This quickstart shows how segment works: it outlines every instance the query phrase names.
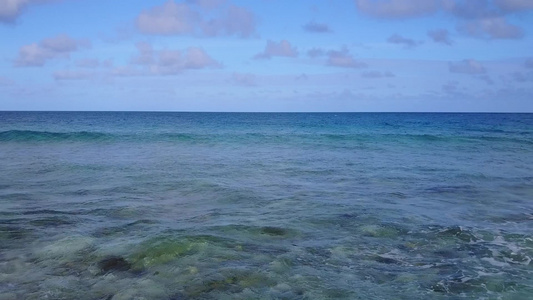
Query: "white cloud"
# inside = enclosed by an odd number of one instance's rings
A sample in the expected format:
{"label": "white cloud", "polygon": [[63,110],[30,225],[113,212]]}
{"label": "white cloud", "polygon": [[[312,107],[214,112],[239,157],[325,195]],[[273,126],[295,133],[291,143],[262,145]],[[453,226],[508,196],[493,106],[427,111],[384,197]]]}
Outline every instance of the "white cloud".
{"label": "white cloud", "polygon": [[243,37],[250,37],[255,31],[255,26],[256,22],[255,17],[248,9],[234,5],[220,5],[224,2],[213,0],[197,0],[177,3],[174,1],[170,0],[160,5],[141,12],[136,21],[136,25],[140,32],[153,35],[170,35],[193,34],[209,36],[230,35],[237,35]]}
{"label": "white cloud", "polygon": [[207,20],[202,22],[201,27],[204,34],[208,36],[231,35],[237,35],[244,38],[249,37],[255,32],[255,17],[251,12],[244,8],[231,5],[226,12],[218,18]]}
{"label": "white cloud", "polygon": [[0,0],[0,23],[2,22],[7,23],[11,23],[15,21],[22,13],[28,6],[35,4],[57,1],[59,0]]}
{"label": "white cloud", "polygon": [[38,43],[34,43],[22,46],[19,50],[18,56],[14,62],[15,66],[23,67],[36,66],[43,66],[48,60],[58,58],[69,58],[70,53],[78,50],[81,48],[90,46],[89,42],[85,40],[76,40],[64,34],[50,38],[44,39]]}
{"label": "white cloud", "polygon": [[511,77],[514,81],[523,83],[531,81],[533,81],[533,72],[525,73],[527,72],[513,72],[511,75]]}
{"label": "white cloud", "polygon": [[446,11],[459,18],[472,20],[475,19],[491,17],[495,17],[502,14],[497,10],[490,4],[488,0],[447,0],[443,7]]}
{"label": "white cloud", "polygon": [[[143,66],[148,74],[157,75],[171,75],[180,73],[185,70],[195,69],[214,68],[220,67],[222,65],[209,56],[203,49],[195,47],[190,47],[185,50],[171,50],[167,49],[163,50],[155,51],[150,43],[141,42],[136,45],[139,54],[130,61],[134,65],[139,65]],[[138,75],[130,69],[117,69],[117,74],[123,76]]]}
{"label": "white cloud", "polygon": [[323,49],[319,48],[313,48],[307,51],[307,55],[312,58],[314,58],[322,56],[326,54],[326,53]]}
{"label": "white cloud", "polygon": [[518,27],[507,22],[507,20],[501,17],[489,17],[485,18],[482,18],[471,21],[466,22],[458,27],[459,31],[474,37],[496,39],[518,39],[523,37],[524,33],[522,29]]}
{"label": "white cloud", "polygon": [[533,9],[533,1],[529,0],[495,0],[495,4],[502,9],[506,11],[515,11],[528,10]]}
{"label": "white cloud", "polygon": [[404,18],[420,16],[432,13],[436,11],[440,8],[440,1],[436,0],[362,0],[355,0],[355,3],[358,10],[363,13],[374,17],[383,18]]}
{"label": "white cloud", "polygon": [[4,0],[0,1],[0,21],[5,22],[11,22],[15,20],[21,13],[24,7],[28,4],[29,0]]}
{"label": "white cloud", "polygon": [[331,30],[328,25],[323,23],[318,23],[313,21],[304,25],[303,28],[305,31],[313,33],[327,33],[331,32]]}
{"label": "white cloud", "polygon": [[165,35],[192,33],[196,28],[201,19],[199,13],[191,9],[190,5],[183,3],[176,3],[173,1],[168,1],[160,6],[156,6],[149,10],[144,11],[137,17],[137,26],[142,33],[150,34]]}
{"label": "white cloud", "polygon": [[119,66],[111,69],[109,73],[110,75],[118,77],[122,77],[141,76],[145,74],[140,70],[131,66]]}
{"label": "white cloud", "polygon": [[361,76],[362,78],[373,79],[388,78],[395,77],[395,75],[389,71],[384,72],[376,71],[369,71],[361,73]]}
{"label": "white cloud", "polygon": [[188,0],[189,3],[192,3],[201,6],[202,8],[211,9],[217,8],[226,2],[226,0]]}
{"label": "white cloud", "polygon": [[489,75],[485,74],[480,74],[476,76],[475,77],[475,78],[482,81],[491,86],[495,84],[495,83]]}
{"label": "white cloud", "polygon": [[43,48],[39,45],[35,43],[23,46],[19,49],[19,53],[17,58],[15,61],[15,66],[43,66],[47,60],[52,59],[55,55],[54,53],[47,50]]}
{"label": "white cloud", "polygon": [[186,50],[185,55],[183,67],[186,69],[201,69],[209,67],[220,67],[220,63],[217,62],[208,55],[203,49],[195,47],[191,47]]}
{"label": "white cloud", "polygon": [[79,47],[85,46],[89,46],[88,42],[84,40],[75,40],[64,34],[62,34],[54,37],[50,38],[43,39],[40,43],[43,48],[48,49],[54,52],[59,53],[66,53],[78,50]]}
{"label": "white cloud", "polygon": [[76,62],[76,65],[81,68],[98,68],[101,64],[99,60],[97,59],[81,59]]}
{"label": "white cloud", "polygon": [[85,71],[75,70],[62,70],[54,72],[53,76],[55,80],[82,80],[92,78],[94,75],[94,73]]}
{"label": "white cloud", "polygon": [[386,40],[390,43],[396,44],[403,45],[407,48],[411,48],[415,47],[420,44],[419,43],[412,39],[404,37],[398,34],[395,34],[391,36]]}
{"label": "white cloud", "polygon": [[244,8],[236,6],[230,6],[230,7],[227,13],[227,16],[222,23],[222,25],[225,30],[227,34],[237,34],[243,37],[248,37],[252,35],[255,31],[256,20],[254,14],[248,10]]}
{"label": "white cloud", "polygon": [[[196,47],[190,47],[182,50],[170,49],[155,50],[151,44],[144,42],[136,43],[137,55],[133,56],[128,65],[112,67],[111,61],[101,61],[93,59],[87,59],[78,61],[77,66],[83,69],[73,70],[64,70],[56,71],[53,75],[56,80],[77,80],[90,79],[110,76],[115,77],[150,76],[175,75],[188,70],[195,70],[209,68],[220,68],[221,64],[209,56],[203,49]],[[87,70],[91,68],[103,67],[107,67],[104,69],[100,68],[99,71]]]}
{"label": "white cloud", "polygon": [[363,68],[367,66],[366,64],[362,62],[356,61],[353,57],[349,52],[347,48],[344,48],[339,51],[335,50],[332,50],[327,53],[328,58],[327,61],[327,65],[336,67],[351,68]]}
{"label": "white cloud", "polygon": [[287,40],[283,40],[278,43],[270,40],[268,40],[264,50],[253,58],[260,59],[269,59],[274,56],[283,57],[294,57],[298,56],[298,52]]}
{"label": "white cloud", "polygon": [[255,75],[250,73],[233,73],[232,76],[231,80],[234,84],[247,87],[252,87],[257,85],[257,79]]}
{"label": "white cloud", "polygon": [[472,59],[467,59],[469,60],[464,60],[456,62],[450,62],[448,66],[449,66],[449,71],[453,73],[459,73],[475,75],[476,74],[482,74],[486,73],[486,69],[485,68],[481,63],[477,61]]}
{"label": "white cloud", "polygon": [[533,57],[532,59],[528,59],[524,62],[524,66],[527,68],[532,68],[533,70]]}
{"label": "white cloud", "polygon": [[153,63],[154,61],[154,51],[151,44],[144,42],[140,42],[136,44],[137,50],[138,48],[139,53],[137,56],[133,57],[132,62],[133,63],[141,65],[149,65]]}
{"label": "white cloud", "polygon": [[298,81],[305,81],[309,80],[309,76],[307,74],[303,73],[299,75],[295,78]]}
{"label": "white cloud", "polygon": [[452,42],[449,36],[449,34],[448,30],[444,29],[435,29],[437,30],[432,30],[427,33],[429,37],[431,37],[434,42],[439,43],[441,43],[450,46],[452,45]]}
{"label": "white cloud", "polygon": [[[507,16],[509,14],[533,9],[533,0],[408,0],[354,0],[359,11],[373,17],[391,19],[411,18],[439,12],[448,13],[459,20],[458,30],[462,33],[472,37],[495,39],[518,39],[524,37],[524,30],[517,26],[509,23]],[[451,42],[444,31],[434,31],[429,33],[434,41],[450,45]],[[408,41],[405,41],[404,45],[408,45]]]}
{"label": "white cloud", "polygon": [[0,76],[0,87],[3,86],[10,86],[14,85],[14,82],[10,79],[6,77],[2,76]]}
{"label": "white cloud", "polygon": [[462,94],[464,93],[460,90],[459,83],[456,81],[450,81],[442,85],[442,91],[446,94],[453,95]]}

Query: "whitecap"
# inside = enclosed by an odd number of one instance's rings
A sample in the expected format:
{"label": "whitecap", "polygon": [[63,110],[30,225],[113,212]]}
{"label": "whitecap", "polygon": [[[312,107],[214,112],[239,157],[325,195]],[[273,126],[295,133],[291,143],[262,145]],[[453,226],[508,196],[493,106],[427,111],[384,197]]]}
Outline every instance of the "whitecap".
{"label": "whitecap", "polygon": [[485,257],[480,259],[489,263],[494,266],[499,267],[506,267],[511,266],[508,263],[504,262],[498,261],[495,259],[491,257]]}

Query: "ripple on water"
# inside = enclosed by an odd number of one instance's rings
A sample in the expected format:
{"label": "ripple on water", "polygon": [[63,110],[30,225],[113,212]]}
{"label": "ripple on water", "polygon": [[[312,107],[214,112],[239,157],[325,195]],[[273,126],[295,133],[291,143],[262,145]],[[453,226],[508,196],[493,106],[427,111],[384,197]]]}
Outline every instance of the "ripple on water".
{"label": "ripple on water", "polygon": [[[373,234],[369,235],[359,228],[360,235],[353,238],[360,242],[375,241],[362,246],[343,239],[328,245],[315,245],[296,231],[284,227],[227,225],[208,229],[218,234],[189,235],[183,230],[151,237],[119,253],[103,255],[95,238],[75,235],[39,243],[33,254],[36,259],[25,262],[33,265],[24,269],[40,269],[48,274],[48,279],[41,282],[40,288],[57,298],[73,296],[82,292],[90,299],[129,299],[140,297],[159,299],[218,298],[253,298],[268,297],[293,299],[334,298],[354,299],[383,293],[373,294],[371,288],[384,288],[420,295],[424,294],[430,298],[484,295],[495,293],[516,298],[531,291],[531,286],[526,283],[531,274],[529,236],[506,233],[491,234],[471,228],[455,226],[424,226],[408,231],[389,222],[367,228]],[[34,300],[46,295],[27,286],[25,295],[34,295]],[[10,276],[21,276],[22,268],[12,268]],[[140,220],[125,225],[133,226],[152,223]],[[82,281],[94,287],[89,290],[79,285]],[[52,278],[68,278],[62,283]],[[5,292],[17,294],[6,287]]]}
{"label": "ripple on water", "polygon": [[21,225],[13,224],[14,225],[9,224],[3,225],[5,224],[0,224],[0,248],[10,247],[13,242],[16,241],[28,239],[34,236],[34,231]]}
{"label": "ripple on water", "polygon": [[252,240],[259,240],[284,239],[290,239],[297,238],[301,235],[299,231],[291,228],[280,227],[276,226],[261,226],[239,225],[227,225],[225,226],[221,226],[213,227],[212,229],[220,234],[224,234],[234,236],[240,239],[246,238]]}
{"label": "ripple on water", "polygon": [[147,219],[143,219],[132,222],[129,222],[123,225],[117,226],[108,226],[99,228],[93,231],[92,236],[99,238],[111,238],[119,236],[123,236],[128,234],[132,234],[140,232],[145,232],[148,226],[153,225],[159,224],[159,222],[155,220]]}
{"label": "ripple on water", "polygon": [[48,216],[50,217],[46,217],[36,218],[29,221],[29,224],[39,227],[53,227],[62,226],[73,225],[77,222],[68,218],[57,216]]}
{"label": "ripple on water", "polygon": [[364,236],[372,237],[385,238],[397,238],[398,236],[406,234],[407,230],[395,225],[389,224],[378,224],[380,225],[372,224],[363,225],[358,228],[359,232]]}

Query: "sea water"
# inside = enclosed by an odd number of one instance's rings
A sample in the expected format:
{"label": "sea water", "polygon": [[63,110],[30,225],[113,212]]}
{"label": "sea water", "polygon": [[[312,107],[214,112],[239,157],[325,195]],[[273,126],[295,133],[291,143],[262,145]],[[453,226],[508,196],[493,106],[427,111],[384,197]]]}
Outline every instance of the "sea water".
{"label": "sea water", "polygon": [[533,114],[301,113],[176,113],[90,112],[0,112],[0,299],[459,299],[533,299]]}

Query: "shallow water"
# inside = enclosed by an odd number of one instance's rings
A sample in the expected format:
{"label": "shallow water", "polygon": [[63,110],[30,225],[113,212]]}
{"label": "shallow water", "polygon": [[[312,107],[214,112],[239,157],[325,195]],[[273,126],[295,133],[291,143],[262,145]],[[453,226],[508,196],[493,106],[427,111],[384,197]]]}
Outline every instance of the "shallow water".
{"label": "shallow water", "polygon": [[531,299],[533,289],[533,114],[235,114],[201,113],[74,113],[0,112],[0,299],[395,299]]}

